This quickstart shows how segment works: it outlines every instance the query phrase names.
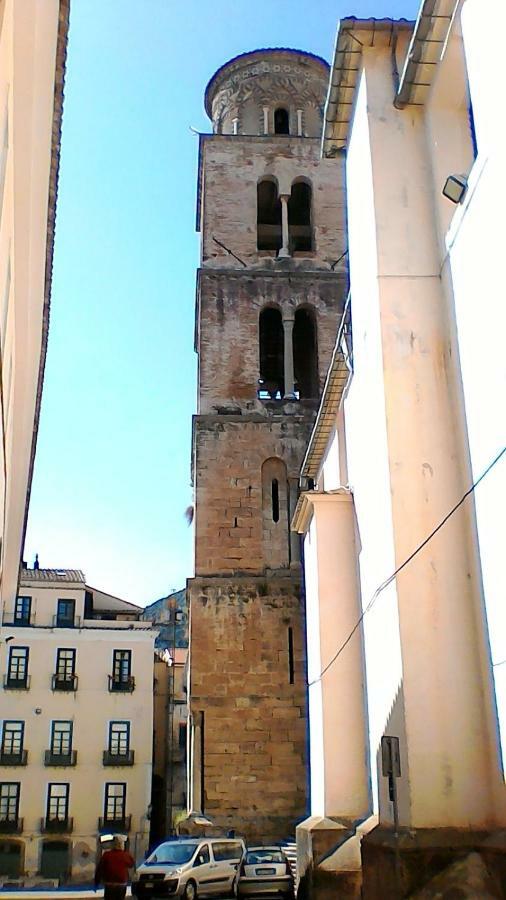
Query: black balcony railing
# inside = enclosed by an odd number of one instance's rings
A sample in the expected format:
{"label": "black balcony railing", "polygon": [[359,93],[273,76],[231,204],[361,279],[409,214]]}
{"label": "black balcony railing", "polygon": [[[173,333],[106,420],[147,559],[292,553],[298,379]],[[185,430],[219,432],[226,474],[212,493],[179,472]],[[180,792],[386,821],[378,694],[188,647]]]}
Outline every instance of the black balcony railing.
{"label": "black balcony railing", "polygon": [[129,676],[121,678],[117,678],[112,675],[108,675],[108,682],[109,692],[125,692],[123,693],[133,692],[135,688],[135,679],[133,676]]}
{"label": "black balcony railing", "polygon": [[8,674],[4,676],[4,689],[21,690],[28,690],[30,685],[30,679],[28,675],[18,677]]}
{"label": "black balcony railing", "polygon": [[67,674],[61,674],[55,673],[52,677],[52,691],[64,691],[73,692],[77,691],[78,681],[78,676],[74,674],[73,675]]}
{"label": "black balcony railing", "polygon": [[56,614],[53,616],[52,623],[53,627],[62,628],[81,628],[81,616],[65,616]]}
{"label": "black balcony railing", "polygon": [[22,616],[17,616],[12,612],[7,612],[4,617],[2,625],[6,626],[15,627],[27,627],[35,625],[35,614],[31,613],[30,615]]}
{"label": "black balcony railing", "polygon": [[0,834],[20,834],[23,830],[23,819],[17,816],[16,817],[3,819],[0,818]]}
{"label": "black balcony railing", "polygon": [[134,750],[130,750],[126,753],[121,754],[111,753],[108,749],[103,752],[103,766],[130,766],[134,765],[134,758],[135,754]]}
{"label": "black balcony railing", "polygon": [[57,818],[50,818],[46,816],[45,818],[41,819],[41,832],[46,833],[71,833],[73,830],[73,817]]}
{"label": "black balcony railing", "polygon": [[0,751],[0,765],[7,766],[27,766],[27,750],[23,750],[16,753],[11,753],[3,751]]}
{"label": "black balcony railing", "polygon": [[51,750],[46,750],[44,754],[44,765],[49,766],[66,767],[75,766],[77,761],[77,751],[73,750],[68,753],[64,754],[53,753]]}
{"label": "black balcony railing", "polygon": [[131,815],[118,818],[112,818],[100,817],[98,821],[98,826],[99,830],[109,830],[112,832],[129,833],[131,826]]}

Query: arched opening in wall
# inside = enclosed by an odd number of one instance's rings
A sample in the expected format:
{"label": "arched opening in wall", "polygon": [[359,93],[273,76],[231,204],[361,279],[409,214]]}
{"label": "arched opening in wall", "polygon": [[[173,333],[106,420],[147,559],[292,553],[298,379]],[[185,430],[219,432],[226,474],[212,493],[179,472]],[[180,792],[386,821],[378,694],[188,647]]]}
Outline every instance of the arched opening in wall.
{"label": "arched opening in wall", "polygon": [[23,870],[22,861],[22,847],[21,843],[13,840],[0,840],[0,875],[15,878],[20,876]]}
{"label": "arched opening in wall", "polygon": [[303,307],[296,310],[293,332],[293,349],[295,388],[301,398],[318,398],[318,362],[316,324],[313,311]]}
{"label": "arched opening in wall", "polygon": [[261,311],[259,321],[259,356],[260,372],[258,396],[262,399],[281,399],[284,394],[284,337],[282,317],[280,310],[273,307],[266,307]]}
{"label": "arched opening in wall", "polygon": [[305,251],[311,251],[313,247],[311,219],[311,205],[312,193],[310,184],[304,181],[297,181],[293,183],[290,197],[288,201],[288,214],[289,232],[290,252]]}
{"label": "arched opening in wall", "polygon": [[44,840],[42,843],[40,863],[40,872],[44,877],[58,879],[65,881],[69,878],[71,869],[70,852],[70,846],[69,842],[60,840]]}
{"label": "arched opening in wall", "polygon": [[263,531],[263,554],[266,567],[271,568],[286,568],[289,564],[289,541],[290,537],[288,515],[289,508],[287,470],[282,458],[272,457],[264,461],[262,468],[262,509]]}
{"label": "arched opening in wall", "polygon": [[274,116],[274,130],[275,134],[280,134],[289,135],[290,131],[289,124],[289,113],[287,109],[283,107],[279,107],[275,109]]}
{"label": "arched opening in wall", "polygon": [[267,251],[278,251],[282,245],[282,223],[281,202],[278,195],[278,187],[276,181],[272,179],[262,179],[257,186],[257,249]]}

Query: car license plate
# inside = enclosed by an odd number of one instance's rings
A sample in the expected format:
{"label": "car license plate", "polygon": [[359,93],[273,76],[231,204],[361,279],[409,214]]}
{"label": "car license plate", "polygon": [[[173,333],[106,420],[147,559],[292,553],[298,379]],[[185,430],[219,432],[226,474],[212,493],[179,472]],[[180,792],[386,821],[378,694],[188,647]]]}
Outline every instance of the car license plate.
{"label": "car license plate", "polygon": [[154,888],[154,882],[145,882],[145,887],[148,888]]}
{"label": "car license plate", "polygon": [[274,875],[277,871],[273,868],[257,868],[256,870],[256,874],[259,875]]}

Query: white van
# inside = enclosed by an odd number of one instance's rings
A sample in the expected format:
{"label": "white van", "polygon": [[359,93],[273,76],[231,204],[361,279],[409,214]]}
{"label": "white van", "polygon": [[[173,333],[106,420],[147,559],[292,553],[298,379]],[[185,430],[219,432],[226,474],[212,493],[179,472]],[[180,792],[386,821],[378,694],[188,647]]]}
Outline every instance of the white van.
{"label": "white van", "polygon": [[194,900],[198,896],[226,895],[233,896],[238,867],[245,851],[245,845],[242,839],[219,837],[183,837],[161,843],[147,859],[138,868],[132,882],[132,894],[140,900],[164,898],[171,896],[183,897],[187,900]]}

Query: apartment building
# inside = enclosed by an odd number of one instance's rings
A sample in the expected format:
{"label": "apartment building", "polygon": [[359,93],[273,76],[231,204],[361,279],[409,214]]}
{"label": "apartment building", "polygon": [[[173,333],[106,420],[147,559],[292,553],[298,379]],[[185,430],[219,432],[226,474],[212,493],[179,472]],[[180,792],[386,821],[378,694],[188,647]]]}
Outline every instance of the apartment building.
{"label": "apartment building", "polygon": [[15,596],[26,521],[40,409],[48,333],[63,95],[63,87],[69,14],[69,0],[0,0],[0,433],[0,602],[10,601]]}
{"label": "apartment building", "polygon": [[87,586],[82,571],[22,569],[19,591],[13,603],[4,610],[0,650],[1,692],[0,794],[0,878],[30,883],[42,878],[63,882],[86,882],[92,880],[99,844],[114,832],[127,836],[132,854],[141,859],[148,846],[152,772],[154,628],[140,619],[140,608]]}

